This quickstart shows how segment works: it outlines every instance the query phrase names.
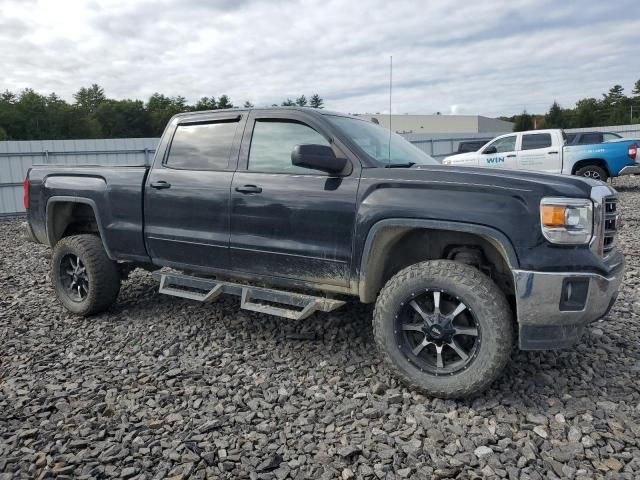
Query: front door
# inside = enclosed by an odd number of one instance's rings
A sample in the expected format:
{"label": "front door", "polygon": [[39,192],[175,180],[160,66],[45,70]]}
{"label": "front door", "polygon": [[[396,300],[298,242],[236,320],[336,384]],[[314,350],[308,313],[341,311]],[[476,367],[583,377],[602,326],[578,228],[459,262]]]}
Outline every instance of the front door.
{"label": "front door", "polygon": [[185,120],[176,125],[164,158],[157,158],[148,176],[145,188],[145,239],[148,251],[155,264],[181,267],[190,266],[197,270],[224,269],[229,268],[229,215],[230,187],[237,160],[243,124],[239,115],[228,118],[214,116],[205,122],[200,114],[191,121]]}
{"label": "front door", "polygon": [[291,152],[296,145],[305,144],[331,145],[337,155],[345,155],[315,121],[300,112],[288,112],[284,114],[261,112],[250,117],[245,132],[239,167],[234,177],[231,190],[231,263],[233,269],[242,272],[340,286],[348,286],[360,167],[350,160],[348,171],[340,175],[329,175],[320,171],[294,166],[291,161]]}
{"label": "front door", "polygon": [[524,170],[528,170],[551,173],[561,173],[560,151],[562,147],[553,147],[551,134],[547,133],[536,133],[534,134],[523,134],[520,147],[517,153],[518,168]]}
{"label": "front door", "polygon": [[478,166],[483,167],[506,168],[516,169],[516,146],[517,134],[499,137],[482,149],[480,156]]}

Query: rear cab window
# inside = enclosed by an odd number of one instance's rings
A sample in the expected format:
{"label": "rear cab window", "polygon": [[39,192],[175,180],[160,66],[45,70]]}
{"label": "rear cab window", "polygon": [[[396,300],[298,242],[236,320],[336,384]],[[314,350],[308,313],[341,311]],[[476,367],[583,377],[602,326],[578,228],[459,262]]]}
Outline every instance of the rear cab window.
{"label": "rear cab window", "polygon": [[179,124],[176,128],[164,166],[173,169],[196,170],[224,170],[229,167],[230,155],[239,120],[232,121],[215,121],[203,123],[193,123]]}

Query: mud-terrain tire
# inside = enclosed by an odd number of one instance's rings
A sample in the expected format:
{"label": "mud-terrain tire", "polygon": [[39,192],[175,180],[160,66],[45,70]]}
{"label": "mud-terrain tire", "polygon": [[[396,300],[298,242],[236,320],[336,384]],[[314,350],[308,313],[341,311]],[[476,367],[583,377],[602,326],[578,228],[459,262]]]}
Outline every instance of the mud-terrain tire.
{"label": "mud-terrain tire", "polygon": [[[376,343],[386,363],[395,374],[409,387],[429,395],[444,398],[463,398],[477,394],[485,389],[499,376],[509,359],[514,335],[512,312],[504,294],[490,278],[471,266],[447,260],[424,261],[403,269],[389,280],[378,295],[373,318],[373,330]],[[434,333],[450,332],[452,342],[443,346],[442,339],[435,340],[431,328],[440,322],[447,324],[444,330],[438,328]],[[433,339],[414,356],[416,350],[407,345],[413,338],[422,343]],[[431,295],[433,312],[427,314],[426,307],[414,307],[415,301],[428,302]],[[461,358],[451,363],[450,370],[445,371],[446,364],[444,360],[447,355],[449,359]],[[460,342],[471,345],[470,352],[463,351]],[[418,318],[418,323],[400,323],[409,316],[411,322]],[[427,322],[424,315],[435,317],[436,322]],[[466,360],[457,352],[461,350],[468,356]],[[445,314],[444,305],[453,310]],[[466,322],[461,326],[454,326],[454,322]],[[428,348],[434,352],[432,362]],[[437,311],[435,295],[439,296]],[[462,309],[458,315],[456,305]],[[425,333],[417,328],[428,329]]]}
{"label": "mud-terrain tire", "polygon": [[89,234],[83,234],[63,238],[54,246],[51,264],[51,276],[54,289],[59,300],[70,311],[78,315],[87,316],[104,311],[115,302],[118,295],[121,283],[120,274],[116,263],[108,258],[100,237]]}
{"label": "mud-terrain tire", "polygon": [[605,182],[607,181],[609,176],[605,169],[597,165],[587,165],[580,168],[576,171],[576,175],[590,178],[598,180]]}

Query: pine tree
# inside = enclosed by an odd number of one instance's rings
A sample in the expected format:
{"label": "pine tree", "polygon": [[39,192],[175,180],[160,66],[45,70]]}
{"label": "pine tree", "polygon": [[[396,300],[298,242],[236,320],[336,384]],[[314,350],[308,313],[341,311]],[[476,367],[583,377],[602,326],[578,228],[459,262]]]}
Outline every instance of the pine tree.
{"label": "pine tree", "polygon": [[288,100],[283,101],[281,105],[282,106],[295,106],[296,104],[295,102],[288,98],[286,99]]}
{"label": "pine tree", "polygon": [[545,126],[548,128],[564,128],[564,123],[563,112],[561,107],[557,101],[554,101],[549,111],[545,116]]}
{"label": "pine tree", "polygon": [[306,98],[305,95],[301,95],[301,96],[297,98],[295,104],[302,107],[307,106],[307,102],[308,103]]}
{"label": "pine tree", "polygon": [[217,108],[220,109],[228,109],[233,108],[233,105],[227,95],[223,95],[219,97],[217,104]]}
{"label": "pine tree", "polygon": [[310,102],[310,106],[313,108],[322,109],[323,107],[323,99],[316,93],[311,97]]}

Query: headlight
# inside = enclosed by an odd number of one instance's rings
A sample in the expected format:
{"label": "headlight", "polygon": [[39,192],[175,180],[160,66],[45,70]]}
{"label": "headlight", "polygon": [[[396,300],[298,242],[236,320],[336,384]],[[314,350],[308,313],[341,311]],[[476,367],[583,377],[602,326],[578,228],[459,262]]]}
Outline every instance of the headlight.
{"label": "headlight", "polygon": [[591,200],[587,199],[557,198],[548,197],[541,200],[540,209],[540,215],[542,232],[546,239],[553,243],[562,244],[585,244],[590,241],[593,231],[593,223],[592,204]]}

